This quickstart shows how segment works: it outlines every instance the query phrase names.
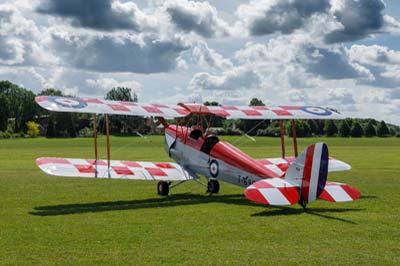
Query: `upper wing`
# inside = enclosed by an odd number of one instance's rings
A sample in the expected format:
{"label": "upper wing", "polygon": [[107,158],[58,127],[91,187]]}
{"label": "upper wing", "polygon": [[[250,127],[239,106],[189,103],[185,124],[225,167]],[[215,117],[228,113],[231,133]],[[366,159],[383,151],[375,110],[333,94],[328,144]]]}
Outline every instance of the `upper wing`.
{"label": "upper wing", "polygon": [[191,113],[196,114],[212,114],[230,119],[278,119],[282,120],[287,119],[344,119],[342,115],[331,109],[313,106],[253,106],[206,106],[202,104],[190,104],[180,103],[177,105],[154,104],[104,100],[89,98],[74,98],[55,96],[39,96],[34,99],[40,106],[50,111],[67,112],[94,113],[101,113],[138,116],[154,116],[170,118],[186,116]]}
{"label": "upper wing", "polygon": [[52,175],[72,177],[101,178],[129,179],[136,180],[151,180],[174,181],[183,181],[196,178],[191,175],[179,165],[175,163],[166,162],[162,163],[124,161],[110,160],[110,175],[108,175],[108,171],[107,162],[103,160],[97,160],[97,166],[94,160],[59,158],[37,158],[36,163],[41,170],[48,174]]}
{"label": "upper wing", "polygon": [[179,117],[183,117],[191,113],[183,107],[176,105],[152,104],[141,104],[132,102],[103,100],[91,98],[74,98],[55,96],[39,96],[34,99],[40,106],[50,111],[67,112],[90,113],[100,113],[137,116],[154,116],[170,118]]}
{"label": "upper wing", "polygon": [[[261,164],[265,167],[272,171],[277,175],[282,177],[285,173],[288,168],[289,168],[290,164],[294,161],[295,157],[287,157],[285,158],[271,158],[256,160],[257,162]],[[336,159],[332,157],[329,157],[328,173],[329,172],[333,172],[350,170],[351,166],[344,162]]]}

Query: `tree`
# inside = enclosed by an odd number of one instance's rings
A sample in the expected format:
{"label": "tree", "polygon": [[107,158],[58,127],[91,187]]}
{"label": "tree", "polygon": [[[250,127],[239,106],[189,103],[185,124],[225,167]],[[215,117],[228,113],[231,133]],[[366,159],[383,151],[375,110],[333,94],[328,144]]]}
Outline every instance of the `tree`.
{"label": "tree", "polygon": [[252,106],[264,106],[266,105],[262,102],[263,101],[258,99],[258,98],[252,98],[252,100],[251,100],[249,105]]}
{"label": "tree", "polygon": [[138,100],[136,93],[134,93],[132,94],[131,88],[125,87],[115,87],[117,88],[112,88],[107,94],[105,98],[108,100],[128,101],[129,102],[137,102]]}
{"label": "tree", "polygon": [[351,130],[346,120],[343,120],[340,125],[339,128],[339,136],[342,137],[348,137],[350,136],[350,132]]}
{"label": "tree", "polygon": [[376,131],[374,126],[372,120],[369,120],[364,129],[364,135],[367,137],[371,137],[376,136]]}
{"label": "tree", "polygon": [[[74,113],[49,112],[43,109],[38,113],[41,115],[48,115],[48,124],[46,132],[46,137],[50,138],[59,137],[77,137],[77,131],[75,121],[78,115]],[[54,88],[47,88],[42,91],[37,95],[41,96],[64,96],[62,92]]]}
{"label": "tree", "polygon": [[19,132],[26,129],[26,122],[34,119],[38,107],[34,101],[34,93],[8,81],[0,81],[0,113],[3,113],[0,116],[0,128],[1,126],[4,130],[4,126],[8,120],[8,119],[13,118],[13,126],[12,131]]}
{"label": "tree", "polygon": [[54,117],[55,116],[49,116],[49,117],[46,133],[46,137],[49,138],[55,138],[57,136],[55,128]]}
{"label": "tree", "polygon": [[330,137],[335,136],[338,132],[338,130],[336,126],[332,120],[328,120],[325,122],[324,131],[326,135],[326,136]]}
{"label": "tree", "polygon": [[[308,123],[304,120],[296,120],[295,124],[296,132],[296,136],[299,137],[306,137],[310,136],[310,127]],[[293,135],[291,123],[286,123],[286,132],[287,132],[289,136],[291,136]]]}
{"label": "tree", "polygon": [[358,121],[354,121],[353,124],[352,129],[351,127],[351,131],[350,133],[351,137],[362,137],[363,133],[363,130],[359,122]]}
{"label": "tree", "polygon": [[[238,123],[238,128],[239,128],[244,132],[250,135],[257,135],[257,129],[265,129],[270,123],[270,121],[256,120],[240,120]],[[249,105],[252,106],[265,106],[265,104],[260,100],[256,98],[254,98],[250,101]]]}
{"label": "tree", "polygon": [[379,137],[385,137],[389,135],[389,130],[385,122],[383,120],[378,124],[377,128],[377,132],[376,132]]}
{"label": "tree", "polygon": [[307,123],[310,129],[310,135],[318,135],[319,131],[319,127],[315,120],[310,120],[312,119],[308,120],[307,119]]}
{"label": "tree", "polygon": [[[214,127],[223,127],[225,119],[225,117],[219,116],[213,116],[211,121],[211,125]],[[205,104],[203,105],[208,106],[219,106],[219,103],[215,101],[210,101],[212,102],[207,101],[203,103]],[[203,124],[207,124],[209,122],[205,120],[204,119]]]}
{"label": "tree", "polygon": [[[122,134],[126,135],[129,134],[133,134],[137,131],[143,131],[148,130],[146,127],[144,118],[140,117],[136,117],[119,115],[110,116],[110,132],[114,134]],[[111,89],[106,95],[105,99],[108,100],[120,101],[133,102],[137,102],[138,100],[136,93],[132,92],[131,88],[125,87],[117,87]],[[105,130],[105,124],[104,117],[99,118],[99,127]]]}
{"label": "tree", "polygon": [[395,136],[396,134],[396,132],[394,128],[392,126],[389,130],[389,135],[391,136]]}

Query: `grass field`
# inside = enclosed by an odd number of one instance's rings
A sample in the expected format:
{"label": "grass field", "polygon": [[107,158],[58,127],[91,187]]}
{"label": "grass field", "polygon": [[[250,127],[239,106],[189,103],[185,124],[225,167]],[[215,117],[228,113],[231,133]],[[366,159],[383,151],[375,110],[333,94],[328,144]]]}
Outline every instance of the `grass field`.
{"label": "grass field", "polygon": [[[328,179],[347,183],[358,188],[364,194],[358,201],[347,203],[333,203],[318,201],[309,205],[306,213],[298,206],[283,208],[261,206],[248,202],[243,195],[243,189],[223,183],[220,194],[211,196],[205,194],[205,188],[194,182],[189,182],[172,189],[169,197],[163,198],[156,195],[156,182],[117,180],[95,180],[46,176],[35,165],[35,158],[46,156],[93,158],[92,139],[79,139],[34,139],[0,140],[0,265],[400,265],[400,138],[376,139],[343,139],[337,138],[315,139],[298,139],[301,149],[311,142],[325,141],[330,148],[330,154],[352,165],[352,171],[331,174]],[[169,160],[162,149],[163,138],[151,136],[152,144],[140,138],[120,138],[111,138],[113,159],[164,161]],[[232,137],[227,139],[252,156],[262,158],[280,155],[279,139],[257,138],[255,143],[245,138],[239,139]],[[100,141],[102,158],[105,154],[104,137]]]}

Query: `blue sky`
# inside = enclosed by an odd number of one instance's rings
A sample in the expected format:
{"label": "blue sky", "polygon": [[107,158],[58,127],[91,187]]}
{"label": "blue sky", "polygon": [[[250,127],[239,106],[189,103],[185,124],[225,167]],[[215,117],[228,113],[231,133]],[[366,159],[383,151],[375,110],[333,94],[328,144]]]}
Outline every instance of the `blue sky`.
{"label": "blue sky", "polygon": [[99,0],[95,1],[63,0],[0,0],[0,79],[6,79],[37,92],[49,87],[58,88],[70,95],[98,97],[102,98],[109,89],[116,86],[129,86],[138,94],[140,102],[154,102],[175,103],[183,101],[198,102],[213,100],[226,104],[247,104],[251,98],[256,97],[271,105],[289,104],[330,106],[337,109],[349,116],[374,118],[400,124],[400,33],[400,2],[393,0],[303,0],[200,1],[174,0],[158,1]]}

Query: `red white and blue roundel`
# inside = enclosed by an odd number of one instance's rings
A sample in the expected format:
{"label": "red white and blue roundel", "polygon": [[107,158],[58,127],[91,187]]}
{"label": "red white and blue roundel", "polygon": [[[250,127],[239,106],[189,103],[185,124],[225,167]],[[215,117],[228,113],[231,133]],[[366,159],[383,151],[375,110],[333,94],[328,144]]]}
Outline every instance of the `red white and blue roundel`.
{"label": "red white and blue roundel", "polygon": [[213,159],[214,160],[211,160],[209,167],[209,171],[211,176],[215,178],[217,178],[219,173],[219,165],[217,161]]}
{"label": "red white and blue roundel", "polygon": [[76,98],[69,98],[54,96],[48,96],[48,101],[56,104],[63,107],[68,108],[80,109],[86,107],[87,105],[88,104],[84,101],[80,99]]}
{"label": "red white and blue roundel", "polygon": [[307,113],[315,115],[326,116],[331,115],[332,113],[331,111],[321,107],[307,106],[305,106],[300,108],[301,110]]}

